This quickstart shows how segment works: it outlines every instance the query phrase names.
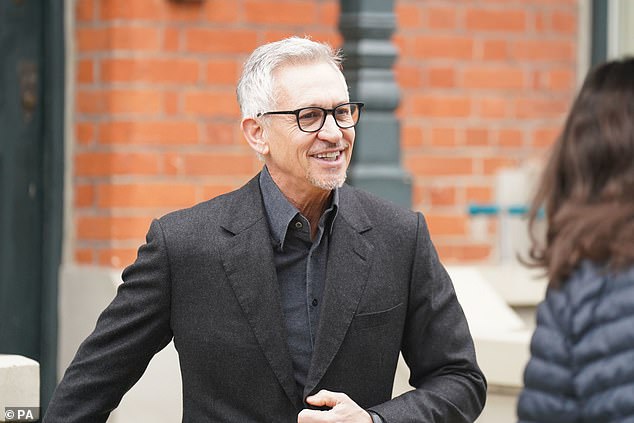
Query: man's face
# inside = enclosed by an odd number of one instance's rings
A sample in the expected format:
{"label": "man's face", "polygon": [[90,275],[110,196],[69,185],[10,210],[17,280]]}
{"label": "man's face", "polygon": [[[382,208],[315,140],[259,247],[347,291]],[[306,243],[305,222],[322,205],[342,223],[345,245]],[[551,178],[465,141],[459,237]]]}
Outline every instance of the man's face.
{"label": "man's face", "polygon": [[[337,126],[332,115],[328,114],[323,127],[318,132],[308,133],[299,130],[295,115],[268,115],[264,135],[269,148],[264,160],[273,178],[284,193],[299,192],[309,192],[317,190],[331,190],[342,185],[346,178],[346,171],[350,161],[355,135],[354,128],[342,129]],[[323,63],[317,64],[284,66],[276,71],[276,95],[278,100],[275,110],[293,110],[303,107],[315,106],[330,109],[349,101],[347,87],[341,72],[330,64]]]}

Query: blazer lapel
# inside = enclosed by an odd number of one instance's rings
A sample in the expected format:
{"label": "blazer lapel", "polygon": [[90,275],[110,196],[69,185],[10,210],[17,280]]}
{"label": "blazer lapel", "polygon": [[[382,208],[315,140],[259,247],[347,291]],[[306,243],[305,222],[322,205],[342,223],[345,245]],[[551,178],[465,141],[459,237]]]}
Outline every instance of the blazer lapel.
{"label": "blazer lapel", "polygon": [[304,392],[304,397],[310,395],[321,380],[341,345],[356,311],[367,281],[373,248],[371,244],[364,238],[363,233],[371,229],[368,219],[349,187],[344,186],[340,192],[340,214],[335,221],[329,243],[328,262],[323,301],[313,356]]}
{"label": "blazer lapel", "polygon": [[236,193],[235,201],[231,205],[221,226],[233,235],[224,244],[221,252],[226,275],[262,349],[272,369],[292,403],[300,409],[299,395],[293,375],[292,362],[288,350],[281,302],[267,220],[264,211],[259,186],[258,175]]}

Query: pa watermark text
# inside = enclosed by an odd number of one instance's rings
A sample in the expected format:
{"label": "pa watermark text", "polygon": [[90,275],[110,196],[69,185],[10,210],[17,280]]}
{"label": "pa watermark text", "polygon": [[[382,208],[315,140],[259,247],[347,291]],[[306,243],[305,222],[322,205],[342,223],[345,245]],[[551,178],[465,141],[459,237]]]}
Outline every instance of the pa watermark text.
{"label": "pa watermark text", "polygon": [[6,422],[35,422],[39,420],[39,407],[5,407],[4,412],[4,417]]}

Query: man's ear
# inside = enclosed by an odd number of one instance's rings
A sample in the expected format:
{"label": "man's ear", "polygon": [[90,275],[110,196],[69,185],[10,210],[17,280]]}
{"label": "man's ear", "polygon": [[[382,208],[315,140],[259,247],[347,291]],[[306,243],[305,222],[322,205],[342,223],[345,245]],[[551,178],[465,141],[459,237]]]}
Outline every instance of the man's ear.
{"label": "man's ear", "polygon": [[241,128],[245,138],[252,149],[257,153],[263,156],[269,153],[269,146],[264,136],[264,128],[260,122],[253,118],[249,117],[241,119]]}

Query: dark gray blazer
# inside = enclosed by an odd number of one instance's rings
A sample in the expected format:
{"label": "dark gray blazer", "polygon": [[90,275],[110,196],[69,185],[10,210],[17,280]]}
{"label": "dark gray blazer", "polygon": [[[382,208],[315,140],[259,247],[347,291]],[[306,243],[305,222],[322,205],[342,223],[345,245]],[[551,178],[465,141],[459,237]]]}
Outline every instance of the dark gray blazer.
{"label": "dark gray blazer", "polygon": [[[434,251],[422,214],[405,210],[347,185],[340,190],[340,207],[331,238],[324,295],[314,353],[304,392],[297,392],[283,328],[284,324],[268,226],[256,177],[241,189],[181,211],[171,213],[153,222],[135,263],[124,270],[122,283],[114,300],[101,315],[94,331],[82,344],[54,394],[43,422],[104,422],[128,389],[140,378],[152,356],[173,339],[179,356],[183,385],[183,422],[295,422],[305,397],[322,389],[346,393],[362,407],[376,411],[388,422],[473,422],[480,412],[485,402],[486,382],[476,363],[472,339],[451,282]],[[411,369],[410,383],[417,389],[390,400],[399,350]]]}

